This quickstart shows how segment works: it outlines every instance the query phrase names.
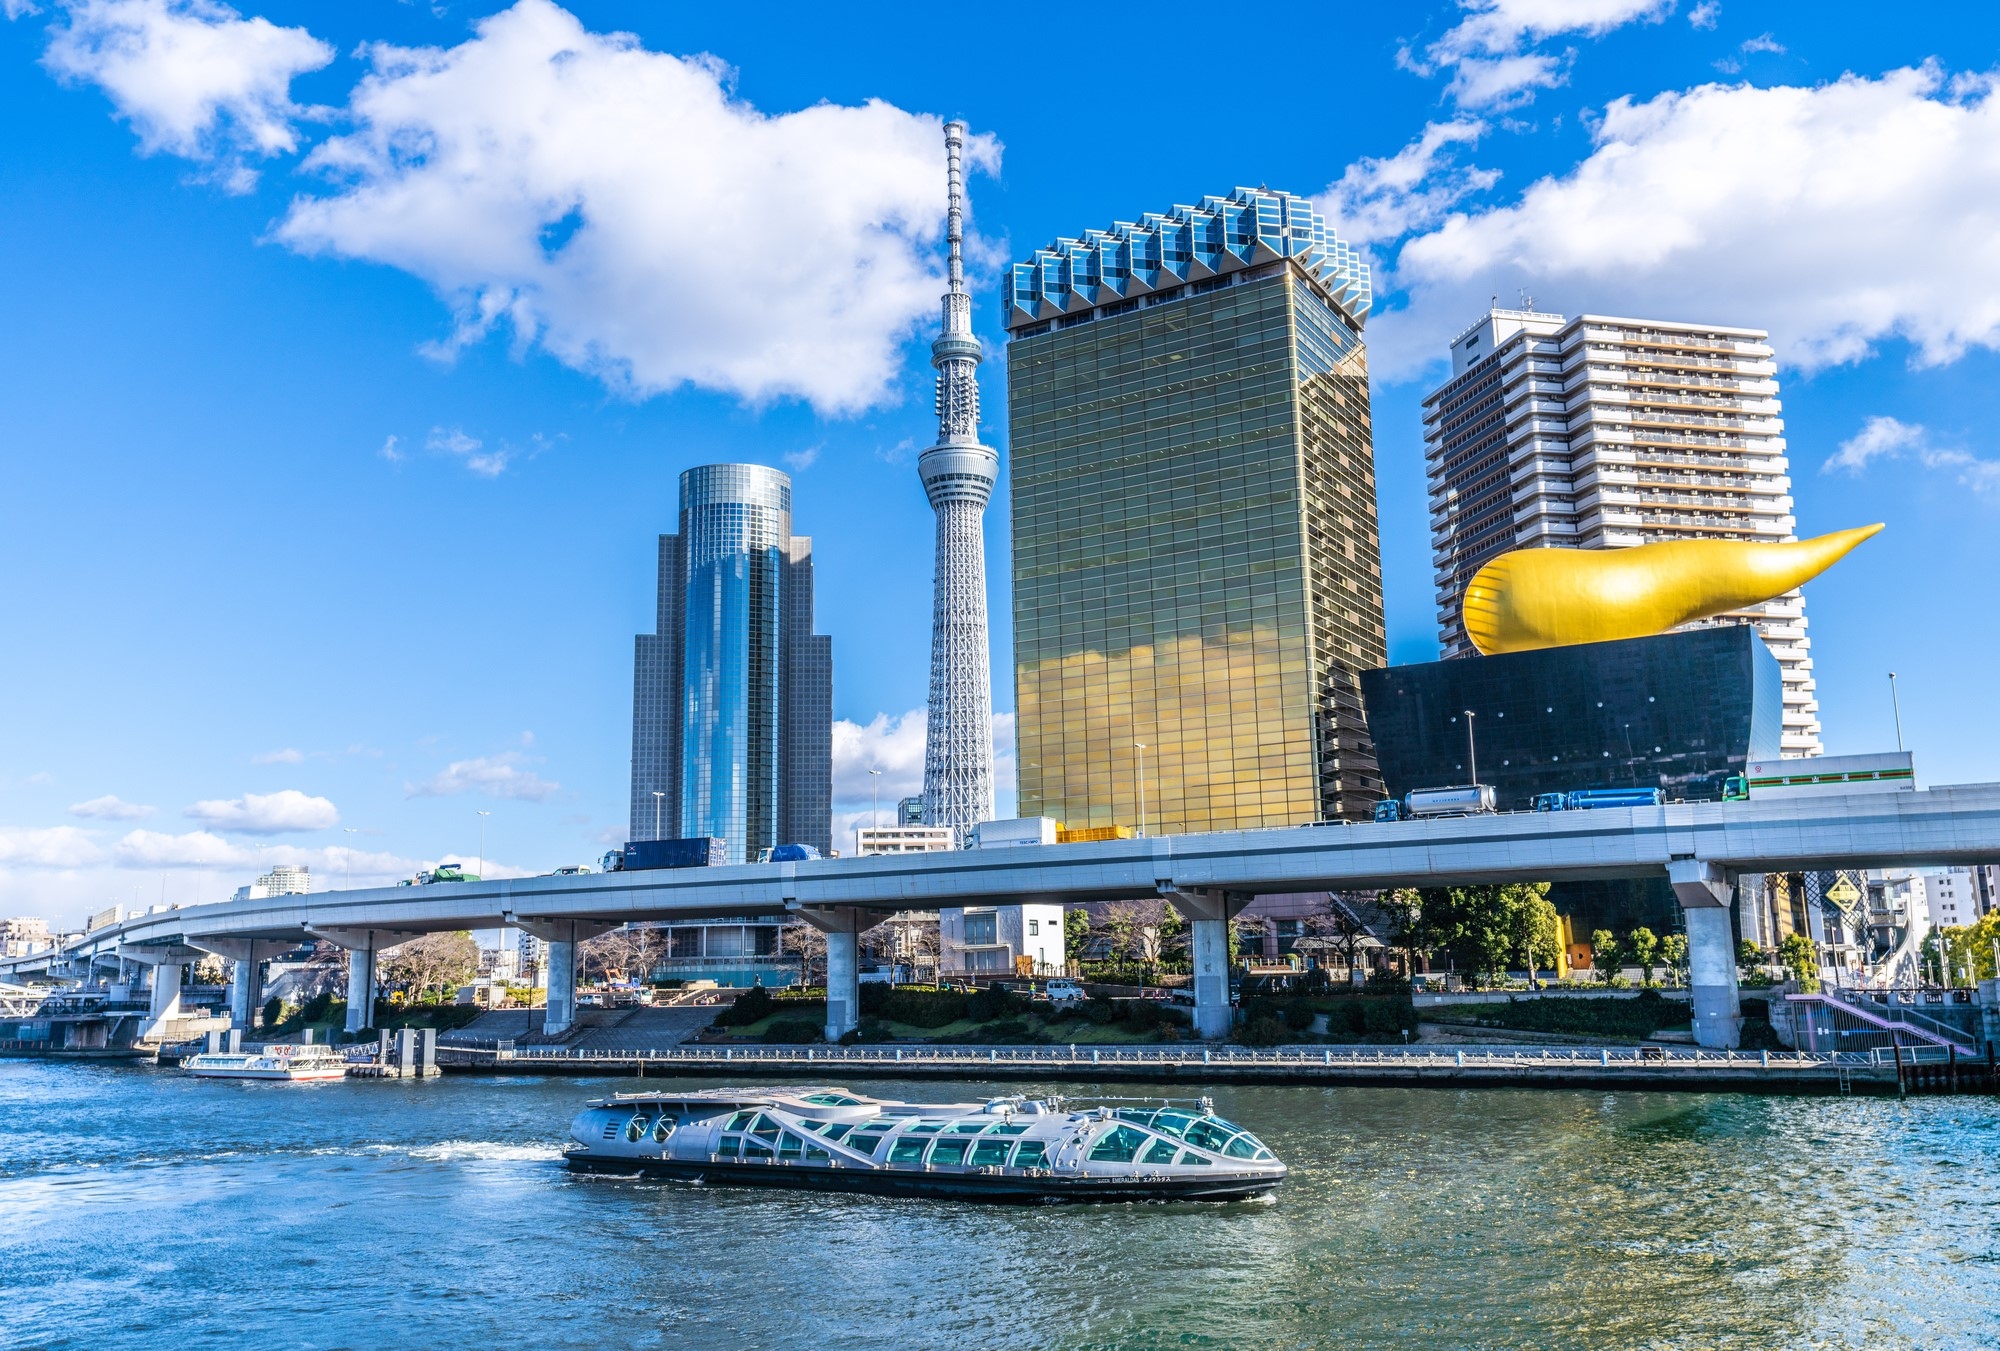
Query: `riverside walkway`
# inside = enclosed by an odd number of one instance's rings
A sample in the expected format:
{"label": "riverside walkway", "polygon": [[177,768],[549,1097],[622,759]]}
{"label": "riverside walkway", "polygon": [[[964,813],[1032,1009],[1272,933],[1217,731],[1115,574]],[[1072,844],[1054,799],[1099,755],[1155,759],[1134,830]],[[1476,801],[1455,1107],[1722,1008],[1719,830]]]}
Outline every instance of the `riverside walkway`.
{"label": "riverside walkway", "polygon": [[759,1046],[683,1047],[646,1051],[607,1051],[553,1047],[512,1047],[502,1043],[492,1047],[440,1047],[437,1063],[448,1072],[657,1076],[722,1075],[818,1079],[830,1075],[910,1078],[1158,1081],[1194,1078],[1202,1082],[1460,1086],[1543,1086],[1812,1094],[1895,1093],[1902,1086],[1991,1091],[1992,1067],[1935,1047],[1853,1052],[1727,1051],[1677,1047],[1419,1046],[1410,1047],[1064,1046]]}

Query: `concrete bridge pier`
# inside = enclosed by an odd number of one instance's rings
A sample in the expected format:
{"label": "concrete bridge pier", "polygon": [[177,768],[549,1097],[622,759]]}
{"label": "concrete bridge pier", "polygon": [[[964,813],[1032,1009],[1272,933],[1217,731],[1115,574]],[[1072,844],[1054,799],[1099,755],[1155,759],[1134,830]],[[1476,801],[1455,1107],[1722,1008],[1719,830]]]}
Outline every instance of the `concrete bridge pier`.
{"label": "concrete bridge pier", "polygon": [[1195,1000],[1192,1018],[1195,1033],[1208,1040],[1228,1035],[1235,1014],[1229,1001],[1228,923],[1248,902],[1250,897],[1215,889],[1180,889],[1167,882],[1160,883],[1160,894],[1188,920]]}
{"label": "concrete bridge pier", "polygon": [[183,979],[188,961],[168,959],[160,961],[152,966],[149,1010],[144,1035],[149,1038],[156,1038],[164,1035],[166,1024],[182,1017],[181,996]]}
{"label": "concrete bridge pier", "polygon": [[1698,1045],[1718,1050],[1739,1047],[1742,1022],[1735,945],[1729,907],[1735,890],[1725,871],[1715,864],[1682,858],[1669,863],[1669,878],[1686,918],[1694,1037]]}
{"label": "concrete bridge pier", "polygon": [[190,940],[191,945],[229,960],[233,963],[230,1005],[232,1026],[239,1030],[251,1028],[262,1000],[261,964],[266,958],[285,945],[272,942],[249,939],[204,938],[198,941]]}
{"label": "concrete bridge pier", "polygon": [[614,921],[522,918],[509,913],[503,917],[507,923],[542,940],[547,946],[548,978],[543,1032],[556,1037],[567,1032],[575,1023],[576,979],[579,944],[620,926]]}
{"label": "concrete bridge pier", "polygon": [[380,953],[417,937],[421,933],[367,928],[314,928],[308,930],[312,935],[346,949],[348,953],[348,973],[344,1030],[350,1037],[372,1026],[377,978],[377,960]]}
{"label": "concrete bridge pier", "polygon": [[853,907],[797,908],[792,913],[822,933],[826,941],[827,1016],[824,1031],[826,1042],[834,1043],[859,1026],[860,998],[858,934],[868,924],[863,912]]}

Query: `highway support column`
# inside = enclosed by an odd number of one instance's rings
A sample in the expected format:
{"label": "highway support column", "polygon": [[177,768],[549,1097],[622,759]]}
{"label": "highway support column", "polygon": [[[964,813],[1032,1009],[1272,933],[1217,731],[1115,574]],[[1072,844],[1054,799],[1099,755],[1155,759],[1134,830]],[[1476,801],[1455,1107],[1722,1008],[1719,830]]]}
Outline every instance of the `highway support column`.
{"label": "highway support column", "polygon": [[1226,1036],[1232,1028],[1234,1011],[1229,1000],[1228,923],[1248,903],[1249,897],[1212,889],[1177,888],[1170,882],[1159,883],[1160,893],[1189,923],[1195,1002],[1192,1019],[1195,1032],[1206,1040]]}
{"label": "highway support column", "polygon": [[386,930],[369,928],[313,927],[308,931],[315,937],[334,943],[348,951],[348,970],[345,1033],[352,1036],[372,1026],[379,956],[382,952],[422,935],[420,931]]}
{"label": "highway support column", "polygon": [[617,922],[592,919],[518,917],[510,913],[505,916],[507,923],[542,940],[547,946],[547,991],[543,1027],[544,1035],[561,1037],[574,1027],[576,1012],[576,978],[579,944],[621,926]]}
{"label": "highway support column", "polygon": [[190,940],[191,945],[229,960],[233,965],[230,1004],[232,1027],[240,1031],[252,1027],[262,996],[261,964],[270,953],[283,945],[266,940],[204,937],[198,941]]}
{"label": "highway support column", "polygon": [[1669,878],[1686,919],[1694,1036],[1698,1045],[1713,1049],[1733,1049],[1739,1046],[1742,1023],[1735,946],[1729,908],[1734,889],[1723,868],[1694,859],[1677,859],[1669,862]]}
{"label": "highway support column", "polygon": [[860,1002],[858,934],[866,923],[864,912],[852,907],[808,907],[794,906],[792,913],[821,932],[826,942],[827,1013],[824,1035],[827,1042],[835,1043],[859,1026]]}
{"label": "highway support column", "polygon": [[182,1017],[181,994],[183,975],[188,964],[185,960],[160,960],[151,967],[152,982],[145,1036],[154,1039],[163,1037],[168,1023]]}

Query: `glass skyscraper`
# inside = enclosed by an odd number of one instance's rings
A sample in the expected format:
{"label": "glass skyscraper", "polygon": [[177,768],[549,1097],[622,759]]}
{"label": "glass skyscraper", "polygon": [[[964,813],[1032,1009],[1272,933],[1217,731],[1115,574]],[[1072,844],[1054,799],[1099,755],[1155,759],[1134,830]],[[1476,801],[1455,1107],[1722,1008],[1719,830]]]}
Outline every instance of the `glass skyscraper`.
{"label": "glass skyscraper", "polygon": [[1137,825],[1161,833],[1367,818],[1381,789],[1355,674],[1387,662],[1363,325],[1369,302],[1368,271],[1303,197],[1245,189],[1056,243],[1011,268],[1007,284],[1010,473],[1020,809],[1078,826]]}
{"label": "glass skyscraper", "polygon": [[630,839],[715,836],[727,842],[731,862],[754,860],[765,847],[796,842],[831,849],[831,639],[813,634],[813,574],[810,538],[791,536],[791,483],[787,474],[759,465],[711,465],[688,470],[680,476],[679,534],[660,536],[657,628],[636,639]]}

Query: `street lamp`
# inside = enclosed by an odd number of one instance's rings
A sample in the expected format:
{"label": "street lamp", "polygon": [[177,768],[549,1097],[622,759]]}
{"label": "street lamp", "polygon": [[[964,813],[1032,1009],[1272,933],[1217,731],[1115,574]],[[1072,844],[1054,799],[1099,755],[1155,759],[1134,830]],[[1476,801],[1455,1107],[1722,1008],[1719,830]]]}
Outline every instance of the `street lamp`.
{"label": "street lamp", "polygon": [[1472,786],[1477,787],[1479,783],[1476,759],[1476,740],[1474,730],[1474,722],[1475,714],[1470,710],[1465,710],[1464,715],[1467,721],[1469,763]]}
{"label": "street lamp", "polygon": [[871,828],[879,828],[879,782],[881,771],[877,768],[872,768],[867,771],[871,777],[871,791],[872,795],[871,812]]}
{"label": "street lamp", "polygon": [[653,790],[652,795],[655,799],[655,833],[653,839],[658,840],[662,838],[661,816],[663,799],[665,795],[663,790]]}
{"label": "street lamp", "polygon": [[1894,715],[1898,750],[1900,754],[1904,749],[1903,735],[1900,721],[1900,710],[1896,684],[1897,674],[1891,670],[1888,674],[1892,698],[1892,711]]}
{"label": "street lamp", "polygon": [[[352,846],[351,841],[343,855],[343,890],[351,889],[351,860]],[[350,834],[357,833],[357,828],[343,828],[343,833]]]}
{"label": "street lamp", "polygon": [[1147,819],[1145,788],[1144,752],[1147,748],[1146,744],[1135,741],[1134,745],[1138,753],[1139,836],[1143,839],[1146,835]]}
{"label": "street lamp", "polygon": [[485,824],[485,818],[489,817],[491,812],[484,810],[478,810],[477,815],[481,818],[479,823],[480,829],[480,836],[478,862],[478,870],[482,880],[484,871],[483,858]]}

